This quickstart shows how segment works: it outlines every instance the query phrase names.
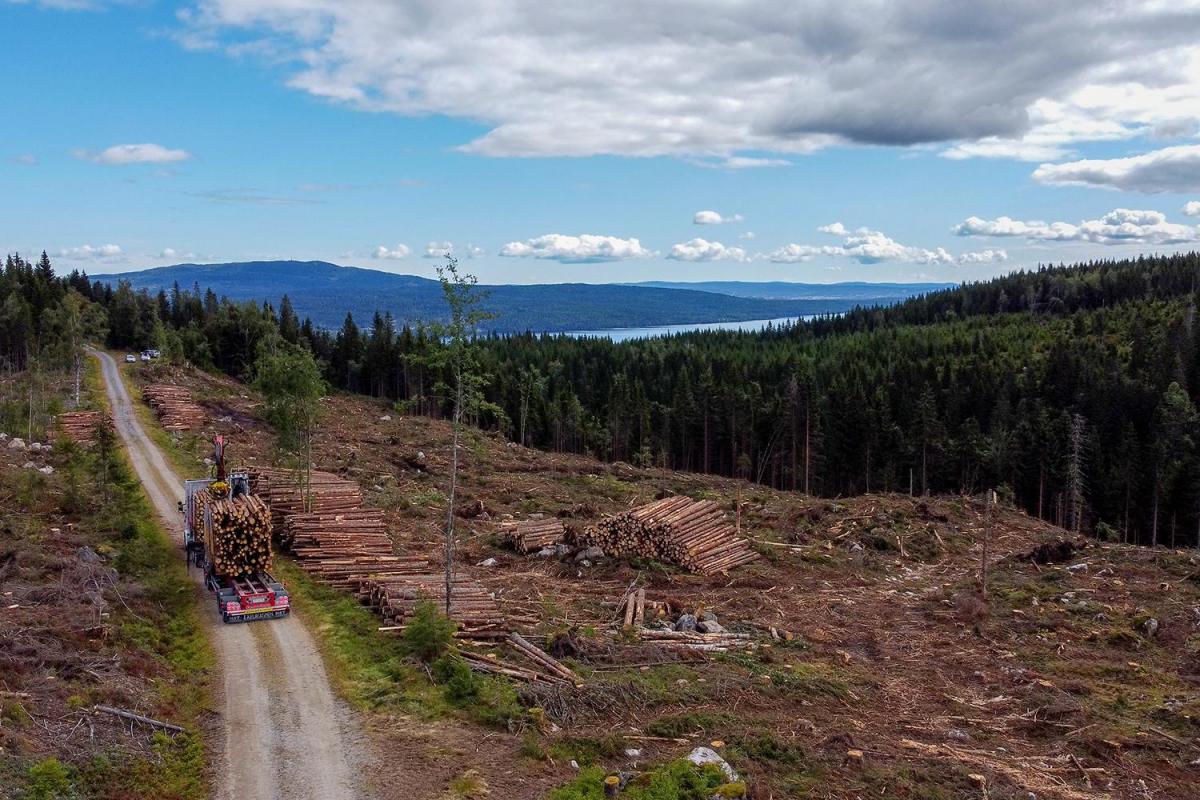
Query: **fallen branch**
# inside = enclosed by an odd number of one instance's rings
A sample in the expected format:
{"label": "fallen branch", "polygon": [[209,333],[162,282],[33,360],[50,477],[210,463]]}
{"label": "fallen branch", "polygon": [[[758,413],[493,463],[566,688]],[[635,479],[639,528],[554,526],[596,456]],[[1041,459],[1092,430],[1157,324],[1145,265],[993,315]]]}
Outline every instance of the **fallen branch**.
{"label": "fallen branch", "polygon": [[132,712],[108,706],[100,705],[96,705],[92,709],[97,712],[102,712],[145,724],[154,727],[179,733],[183,733],[186,730],[180,726],[146,717]]}

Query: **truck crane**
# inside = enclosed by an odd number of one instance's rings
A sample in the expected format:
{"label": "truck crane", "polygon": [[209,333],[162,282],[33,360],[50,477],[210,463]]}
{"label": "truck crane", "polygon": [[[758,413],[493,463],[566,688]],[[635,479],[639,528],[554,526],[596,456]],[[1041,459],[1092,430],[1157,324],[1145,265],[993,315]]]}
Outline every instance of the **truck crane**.
{"label": "truck crane", "polygon": [[285,586],[266,571],[261,571],[243,575],[229,575],[219,572],[208,549],[213,525],[212,511],[207,501],[212,498],[228,497],[233,498],[250,493],[249,476],[243,471],[225,472],[225,438],[218,434],[213,439],[213,477],[184,480],[184,500],[179,504],[183,519],[184,545],[188,565],[203,569],[205,587],[215,594],[218,613],[226,624],[284,617],[290,613],[290,600]]}

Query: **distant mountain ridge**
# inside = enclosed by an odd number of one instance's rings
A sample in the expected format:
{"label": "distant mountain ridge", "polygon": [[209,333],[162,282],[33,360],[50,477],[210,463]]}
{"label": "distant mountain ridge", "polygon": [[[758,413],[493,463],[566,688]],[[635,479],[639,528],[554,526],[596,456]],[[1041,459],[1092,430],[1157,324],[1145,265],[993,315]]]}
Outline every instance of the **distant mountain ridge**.
{"label": "distant mountain ridge", "polygon": [[[889,304],[943,284],[912,284],[918,289],[904,294],[903,285],[886,285],[878,295],[856,290],[822,296],[796,297],[761,296],[700,289],[704,286],[750,287],[763,284],[719,282],[704,284],[595,284],[479,285],[488,295],[482,306],[497,315],[487,326],[496,332],[549,332],[768,319],[843,312],[857,305]],[[390,312],[399,324],[443,319],[446,310],[438,280],[314,261],[258,261],[215,264],[181,264],[128,273],[92,276],[94,280],[115,284],[127,280],[134,290],[171,291],[176,282],[183,290],[198,286],[234,300],[251,300],[276,304],[287,293],[297,313],[324,328],[340,327],[348,311],[360,325],[369,324],[375,312]],[[816,293],[829,286],[811,285]]]}

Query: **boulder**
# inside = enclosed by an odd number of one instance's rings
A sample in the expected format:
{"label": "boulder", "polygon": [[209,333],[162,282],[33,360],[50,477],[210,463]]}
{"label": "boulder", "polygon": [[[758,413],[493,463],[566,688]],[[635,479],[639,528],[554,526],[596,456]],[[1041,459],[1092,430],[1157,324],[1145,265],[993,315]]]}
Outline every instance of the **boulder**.
{"label": "boulder", "polygon": [[77,556],[81,562],[92,564],[103,563],[103,558],[94,550],[88,546],[82,546],[77,551]]}
{"label": "boulder", "polygon": [[9,450],[20,451],[25,451],[27,448],[25,441],[18,437],[12,439],[7,446]]}
{"label": "boulder", "polygon": [[497,559],[493,557],[489,557],[480,562],[478,562],[477,566],[484,567],[495,567],[498,563]]}
{"label": "boulder", "polygon": [[23,469],[37,469],[37,464],[32,461],[28,461],[21,465]]}
{"label": "boulder", "polygon": [[48,466],[41,467],[38,471],[44,474],[48,475],[53,474],[55,468]]}
{"label": "boulder", "polygon": [[1152,617],[1142,622],[1141,629],[1144,635],[1149,638],[1153,638],[1157,635],[1159,628],[1159,621],[1155,618]]}
{"label": "boulder", "polygon": [[0,442],[6,441],[9,439],[9,435],[6,433],[0,432]]}
{"label": "boulder", "polygon": [[384,422],[390,422],[392,418],[390,415],[383,415],[379,417],[379,421]]}
{"label": "boulder", "polygon": [[41,444],[37,442],[30,442],[28,445],[28,450],[32,452],[41,452],[42,448]]}
{"label": "boulder", "polygon": [[739,781],[739,775],[717,752],[707,747],[698,747],[686,756],[687,760],[698,766],[713,764],[717,766],[731,783]]}
{"label": "boulder", "polygon": [[587,560],[596,560],[604,557],[604,553],[603,549],[595,546],[590,546],[578,552],[573,559],[577,562],[581,562]]}
{"label": "boulder", "polygon": [[679,631],[695,631],[697,628],[697,620],[695,616],[691,614],[683,614],[678,619],[674,626],[674,630]]}
{"label": "boulder", "polygon": [[697,623],[696,630],[702,633],[713,634],[725,632],[725,628],[714,620],[703,620],[703,619]]}

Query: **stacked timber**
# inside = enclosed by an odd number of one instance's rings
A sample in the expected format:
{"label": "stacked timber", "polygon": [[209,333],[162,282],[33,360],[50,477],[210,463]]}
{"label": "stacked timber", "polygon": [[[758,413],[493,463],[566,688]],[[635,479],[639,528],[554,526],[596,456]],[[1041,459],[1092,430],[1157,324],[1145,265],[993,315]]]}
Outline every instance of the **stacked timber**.
{"label": "stacked timber", "polygon": [[387,532],[382,510],[357,508],[341,511],[318,511],[292,514],[286,517],[280,537],[281,544],[297,553],[298,557],[303,558],[303,552],[315,550],[319,553],[346,555],[373,554],[390,554],[392,550],[391,540]]}
{"label": "stacked timber", "polygon": [[[378,611],[391,626],[403,627],[421,602],[431,601],[444,610],[446,606],[445,574],[428,572],[423,574],[390,574],[375,575],[360,582],[359,591],[360,598]],[[449,617],[459,623],[465,631],[481,636],[489,632],[502,632],[505,628],[504,620],[495,597],[476,581],[458,575],[453,581],[450,599]]]}
{"label": "stacked timber", "polygon": [[97,424],[112,425],[106,413],[95,411],[74,411],[60,414],[56,419],[60,436],[80,444],[89,445],[94,441]]}
{"label": "stacked timber", "polygon": [[758,556],[736,532],[716,502],[708,500],[696,501],[684,496],[672,496],[605,519],[583,532],[580,543],[586,546],[597,546],[613,556],[635,556],[670,562],[705,575],[720,573],[755,560]]}
{"label": "stacked timber", "polygon": [[232,499],[214,498],[206,494],[208,524],[205,529],[206,548],[216,571],[234,578],[268,570],[271,566],[271,529],[269,509],[260,499],[252,495],[243,495]]}
{"label": "stacked timber", "polygon": [[504,523],[501,527],[501,536],[504,543],[521,553],[526,554],[563,542],[565,537],[565,529],[561,520],[554,518],[543,520],[532,520]]}
{"label": "stacked timber", "polygon": [[343,589],[356,591],[367,581],[400,575],[427,574],[431,568],[427,559],[419,556],[385,555],[361,555],[357,556],[339,556],[302,560],[299,564],[313,577],[329,585]]}
{"label": "stacked timber", "polygon": [[262,497],[270,507],[272,520],[280,536],[284,535],[284,526],[288,516],[301,513],[350,511],[359,509],[363,501],[361,489],[357,483],[327,472],[315,471],[308,473],[303,471],[266,467],[255,467],[247,469],[251,492]]}
{"label": "stacked timber", "polygon": [[194,402],[189,390],[181,386],[166,384],[149,384],[143,388],[143,398],[156,412],[165,430],[187,430],[202,427],[206,420],[206,414],[203,408]]}

